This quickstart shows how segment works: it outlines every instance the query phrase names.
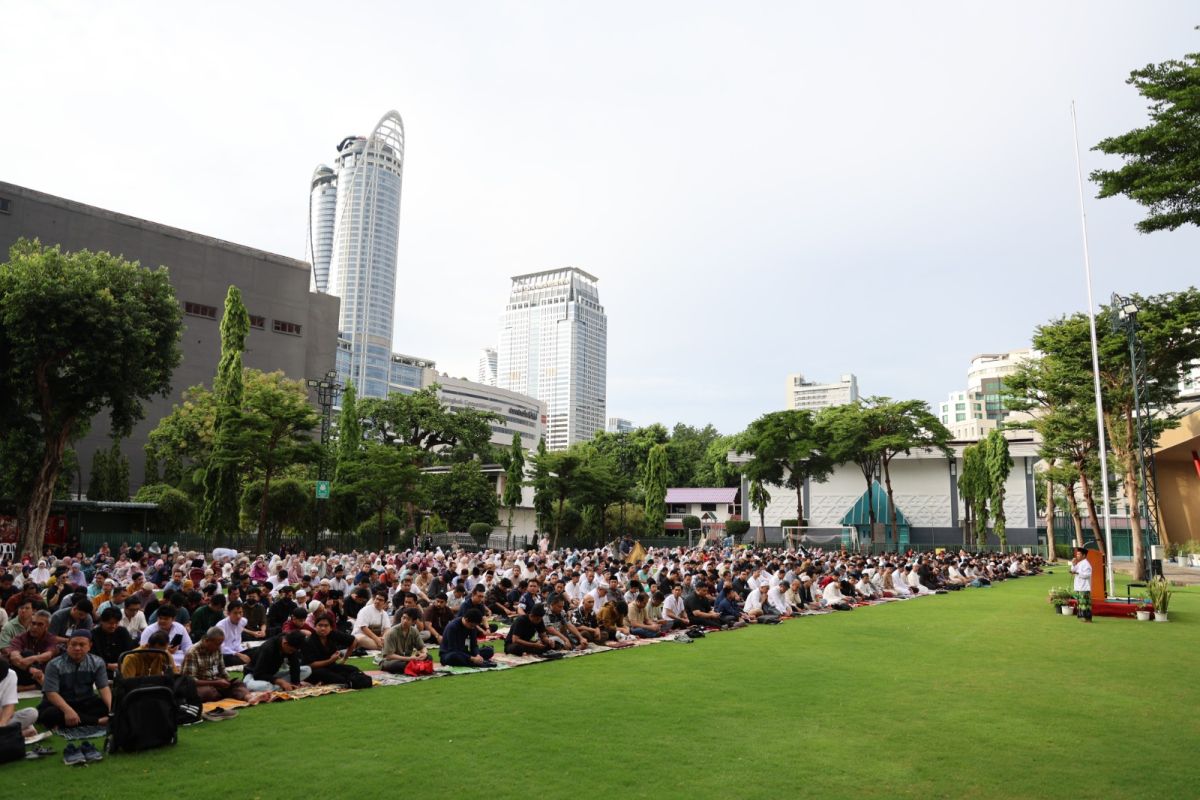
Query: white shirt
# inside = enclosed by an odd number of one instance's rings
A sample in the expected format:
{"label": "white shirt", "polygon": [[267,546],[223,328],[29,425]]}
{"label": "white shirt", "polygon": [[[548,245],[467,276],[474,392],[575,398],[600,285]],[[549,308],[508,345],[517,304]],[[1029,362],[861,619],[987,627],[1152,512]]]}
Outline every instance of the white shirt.
{"label": "white shirt", "polygon": [[1077,592],[1091,592],[1092,567],[1090,563],[1086,558],[1079,562],[1071,566],[1070,571],[1075,575],[1073,589]]}
{"label": "white shirt", "polygon": [[15,670],[9,669],[8,673],[0,683],[0,710],[7,706],[16,706],[18,701],[17,680],[17,676]]}
{"label": "white shirt", "polygon": [[244,648],[242,641],[242,633],[247,625],[247,620],[243,617],[235,626],[228,617],[224,617],[216,626],[224,632],[225,636],[221,649],[223,654],[239,654]]}
{"label": "white shirt", "polygon": [[841,593],[839,583],[835,580],[828,583],[824,588],[822,592],[822,596],[825,602],[831,605],[834,604],[846,603],[847,601],[843,594]]}
{"label": "white shirt", "polygon": [[743,609],[746,614],[756,614],[763,611],[763,603],[766,593],[764,589],[760,588],[756,588],[748,594]]}
{"label": "white shirt", "polygon": [[787,600],[785,594],[790,585],[781,582],[768,592],[768,602],[777,610],[783,613],[789,612],[790,604]]}
{"label": "white shirt", "polygon": [[386,610],[376,609],[373,603],[361,609],[355,618],[354,635],[361,634],[362,630],[374,626],[379,627],[381,636],[391,627],[391,619]]}
{"label": "white shirt", "polygon": [[581,599],[585,593],[583,590],[581,582],[577,580],[572,580],[567,582],[564,588],[565,593],[572,605],[577,604]]}
{"label": "white shirt", "polygon": [[579,591],[583,594],[593,594],[596,587],[600,585],[607,585],[605,581],[597,574],[593,578],[589,579],[585,574],[579,579]]}
{"label": "white shirt", "polygon": [[[177,667],[181,667],[187,651],[191,648],[193,644],[187,631],[180,623],[173,621],[171,627],[167,633],[168,637],[168,644],[172,643],[176,636],[182,635],[182,640],[173,656]],[[139,642],[143,646],[147,644],[150,637],[155,632],[161,630],[161,626],[157,623],[147,628],[142,632]]]}
{"label": "white shirt", "polygon": [[594,589],[587,594],[593,597],[595,603],[594,607],[597,613],[606,604],[613,601],[613,597],[611,592],[606,592],[603,596],[599,594],[598,589]]}
{"label": "white shirt", "polygon": [[663,613],[665,618],[679,618],[686,622],[688,618],[686,612],[683,596],[677,597],[672,593],[666,596],[663,605]]}
{"label": "white shirt", "polygon": [[147,628],[147,624],[144,613],[140,610],[131,618],[122,611],[122,616],[119,625],[127,630],[135,640],[139,640],[143,631]]}

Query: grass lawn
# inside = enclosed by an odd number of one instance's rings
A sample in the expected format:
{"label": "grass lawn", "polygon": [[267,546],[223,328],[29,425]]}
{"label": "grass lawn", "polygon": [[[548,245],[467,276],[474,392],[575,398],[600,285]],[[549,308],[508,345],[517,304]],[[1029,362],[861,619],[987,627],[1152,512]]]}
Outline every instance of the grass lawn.
{"label": "grass lawn", "polygon": [[176,748],[114,757],[87,768],[68,768],[57,758],[3,766],[4,797],[215,797],[276,798],[306,796],[543,797],[903,797],[1195,797],[1200,791],[1200,684],[1196,673],[1200,626],[1200,588],[1176,589],[1169,624],[1099,618],[1090,625],[1052,613],[1044,597],[1049,586],[1069,583],[1066,569],[1008,584],[715,635],[690,645],[668,644],[486,674],[471,675],[248,709],[232,722],[183,728]]}

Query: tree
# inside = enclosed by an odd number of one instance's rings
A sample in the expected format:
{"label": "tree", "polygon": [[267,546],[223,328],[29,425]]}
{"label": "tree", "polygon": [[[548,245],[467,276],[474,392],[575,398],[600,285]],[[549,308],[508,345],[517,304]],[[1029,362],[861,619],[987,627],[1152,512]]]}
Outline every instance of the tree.
{"label": "tree", "polygon": [[185,493],[171,486],[164,484],[146,484],[141,487],[135,496],[134,501],[156,503],[158,507],[155,517],[155,529],[164,534],[173,535],[189,531],[195,518],[195,505]]}
{"label": "tree", "polygon": [[87,496],[90,501],[102,501],[111,499],[108,481],[110,473],[110,469],[108,465],[108,458],[109,454],[107,450],[96,450],[93,456],[90,470]]}
{"label": "tree", "polygon": [[304,382],[290,380],[280,371],[264,374],[245,385],[243,406],[233,421],[226,443],[227,452],[234,463],[241,465],[243,471],[256,476],[261,480],[261,496],[259,500],[257,552],[264,552],[265,537],[272,479],[279,470],[293,464],[315,461],[319,454],[319,446],[312,440],[312,433],[319,420],[317,413],[308,403]]}
{"label": "tree", "polygon": [[[125,436],[144,415],[143,402],[170,391],[172,372],[179,362],[180,309],[164,269],[148,270],[105,252],[62,252],[58,247],[46,248],[37,241],[21,240],[11,248],[8,262],[0,265],[0,461],[21,469],[7,480],[18,492],[19,554],[40,554],[48,518],[70,442],[81,436],[100,412],[107,409],[110,429],[115,436]],[[13,448],[22,442],[32,449],[13,458]]]}
{"label": "tree", "polygon": [[521,501],[522,497],[522,489],[525,479],[525,457],[521,438],[519,433],[514,432],[508,456],[505,477],[505,484],[502,499],[503,505],[507,508],[506,541],[506,550],[511,546],[512,528],[514,511]]}
{"label": "tree", "polygon": [[737,449],[737,436],[720,436],[710,441],[706,449],[701,463],[697,466],[693,485],[700,487],[735,487],[739,485],[741,474],[739,467],[729,462],[728,453]]}
{"label": "tree", "polygon": [[699,479],[707,476],[704,470],[706,454],[710,445],[715,441],[721,438],[719,432],[710,424],[698,428],[678,422],[672,429],[670,439],[666,444],[669,469],[669,485],[680,487],[698,487],[706,485]]}
{"label": "tree", "polygon": [[385,517],[389,511],[415,494],[420,472],[414,463],[416,456],[408,447],[390,445],[368,441],[360,457],[349,465],[339,492],[356,494],[364,506],[375,516],[378,545],[382,550],[386,541],[387,530]]}
{"label": "tree", "polygon": [[494,413],[465,408],[452,410],[440,400],[437,393],[440,387],[435,384],[408,395],[394,393],[383,399],[369,398],[357,403],[358,415],[371,436],[385,443],[403,444],[414,449],[414,454],[430,461],[434,452],[444,453],[449,461],[490,453],[491,424],[502,420]]}
{"label": "tree", "polygon": [[342,407],[338,418],[335,481],[340,481],[347,465],[356,459],[362,450],[363,442],[363,433],[357,407],[356,390],[352,381],[347,381],[342,396]]}
{"label": "tree", "polygon": [[315,486],[312,482],[289,476],[278,481],[271,487],[261,478],[245,485],[241,499],[242,510],[246,528],[254,524],[258,530],[258,552],[264,552],[277,546],[285,530],[307,533],[313,513]]}
{"label": "tree", "polygon": [[649,449],[644,474],[644,514],[647,536],[662,536],[665,527],[666,499],[669,478],[666,445],[658,443]]}
{"label": "tree", "polygon": [[[827,443],[829,459],[835,464],[853,463],[858,466],[866,484],[867,495],[869,498],[873,483],[880,470],[880,453],[871,447],[873,432],[878,426],[875,419],[878,415],[878,409],[861,401],[825,408],[817,415],[816,424],[821,441]],[[869,521],[873,529],[877,521],[873,502],[868,504]]]}
{"label": "tree", "polygon": [[806,479],[824,483],[835,464],[830,456],[831,442],[824,437],[825,430],[816,425],[813,413],[805,408],[768,413],[754,420],[740,438],[739,449],[751,456],[743,466],[743,472],[750,480],[785,486],[796,492],[798,525],[804,525],[803,489]]}
{"label": "tree", "polygon": [[871,436],[868,449],[877,453],[882,470],[888,501],[889,524],[891,528],[893,541],[898,541],[898,529],[893,487],[890,474],[890,465],[895,456],[901,453],[908,454],[914,449],[939,449],[948,459],[953,455],[947,444],[951,438],[951,434],[929,410],[926,402],[917,400],[895,401],[885,397],[875,397],[867,401],[877,412],[869,417],[875,424],[870,430]]}
{"label": "tree", "polygon": [[577,488],[585,470],[585,461],[578,451],[568,450],[539,454],[535,459],[535,464],[538,470],[534,481],[542,481],[541,490],[543,496],[556,506],[553,517],[554,531],[552,549],[557,549],[560,534],[563,529],[565,502]]}
{"label": "tree", "polygon": [[553,523],[553,488],[550,481],[549,456],[543,436],[539,441],[534,460],[534,504],[537,529],[544,532],[549,529]]}
{"label": "tree", "polygon": [[232,285],[228,288],[221,326],[221,354],[214,383],[215,407],[213,454],[204,472],[204,499],[200,515],[200,526],[203,532],[212,536],[215,544],[223,543],[226,533],[237,530],[239,521],[239,455],[233,447],[244,392],[242,356],[246,337],[249,331],[249,317],[238,288]]}
{"label": "tree", "polygon": [[493,525],[497,522],[498,501],[494,485],[484,474],[477,461],[454,463],[446,473],[425,476],[431,509],[447,523],[453,532],[466,532],[472,523],[484,522]]}
{"label": "tree", "polygon": [[771,495],[762,481],[756,479],[751,482],[749,487],[750,503],[760,517],[759,531],[756,544],[765,545],[765,511],[771,500]]}
{"label": "tree", "polygon": [[963,453],[963,462],[958,484],[966,510],[965,515],[969,532],[978,548],[983,549],[987,544],[988,502],[992,495],[990,483],[990,474],[987,469],[985,447],[982,442],[965,447]]}
{"label": "tree", "polygon": [[1192,53],[1179,60],[1170,60],[1132,71],[1127,82],[1149,101],[1150,125],[1102,140],[1092,149],[1124,158],[1125,164],[1117,170],[1094,170],[1089,177],[1100,186],[1099,198],[1123,195],[1146,207],[1149,215],[1136,226],[1143,233],[1175,229],[1186,224],[1200,225],[1200,113],[1200,53]]}
{"label": "tree", "polygon": [[993,527],[1002,548],[1007,548],[1006,523],[1006,514],[1003,506],[1006,492],[1006,482],[1013,466],[1013,461],[1009,453],[1008,441],[1000,430],[992,430],[984,441],[984,462],[991,491],[989,499],[992,507]]}
{"label": "tree", "polygon": [[151,445],[147,444],[143,446],[144,458],[144,470],[143,474],[142,485],[149,485],[158,484],[160,481],[158,457],[154,449]]}

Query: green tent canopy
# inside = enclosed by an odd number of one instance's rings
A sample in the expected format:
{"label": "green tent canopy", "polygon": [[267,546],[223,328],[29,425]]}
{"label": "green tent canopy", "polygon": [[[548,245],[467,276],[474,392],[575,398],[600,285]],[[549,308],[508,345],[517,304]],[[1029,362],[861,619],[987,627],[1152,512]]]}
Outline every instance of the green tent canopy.
{"label": "green tent canopy", "polygon": [[898,541],[893,540],[889,521],[887,493],[878,482],[873,480],[869,491],[864,492],[841,520],[841,525],[856,527],[860,541],[867,542],[872,541],[870,525],[870,508],[874,507],[876,522],[886,525],[885,539],[888,544],[907,546],[910,541],[910,524],[900,508],[896,507]]}

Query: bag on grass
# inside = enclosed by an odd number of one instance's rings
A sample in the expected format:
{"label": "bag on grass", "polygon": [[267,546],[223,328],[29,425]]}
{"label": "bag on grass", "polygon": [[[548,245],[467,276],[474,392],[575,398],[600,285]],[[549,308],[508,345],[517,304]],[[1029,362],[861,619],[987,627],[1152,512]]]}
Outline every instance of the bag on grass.
{"label": "bag on grass", "polygon": [[408,661],[403,674],[414,677],[418,677],[433,674],[434,668],[432,661],[428,660],[412,661]]}
{"label": "bag on grass", "polygon": [[23,760],[25,756],[24,738],[20,727],[15,725],[0,726],[0,764],[18,760]]}

